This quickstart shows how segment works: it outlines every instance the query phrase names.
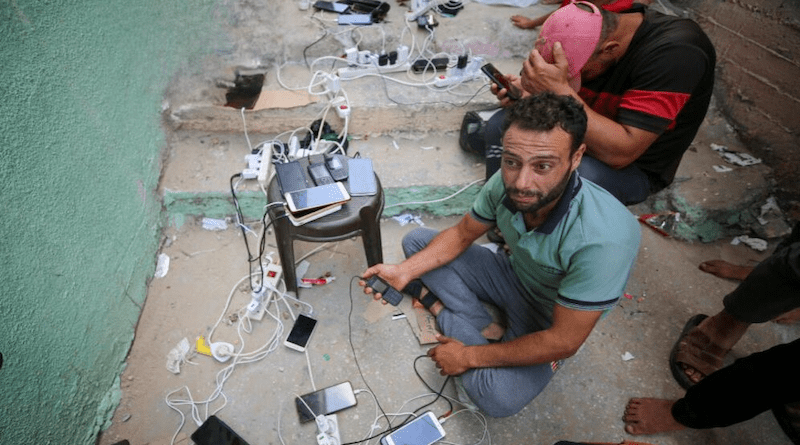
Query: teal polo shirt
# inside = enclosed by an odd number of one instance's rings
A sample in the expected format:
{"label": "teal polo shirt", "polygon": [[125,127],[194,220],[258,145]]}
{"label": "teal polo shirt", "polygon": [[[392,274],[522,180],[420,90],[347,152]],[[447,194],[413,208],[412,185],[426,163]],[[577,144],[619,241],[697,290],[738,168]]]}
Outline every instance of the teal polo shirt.
{"label": "teal polo shirt", "polygon": [[623,293],[636,258],[641,240],[640,226],[633,215],[616,198],[599,186],[573,172],[563,195],[542,225],[530,231],[526,230],[522,215],[507,196],[500,170],[486,182],[471,210],[471,215],[484,224],[497,225],[510,249],[510,264],[528,293],[527,297],[545,308],[551,318],[554,304],[578,310],[604,311],[614,307]]}

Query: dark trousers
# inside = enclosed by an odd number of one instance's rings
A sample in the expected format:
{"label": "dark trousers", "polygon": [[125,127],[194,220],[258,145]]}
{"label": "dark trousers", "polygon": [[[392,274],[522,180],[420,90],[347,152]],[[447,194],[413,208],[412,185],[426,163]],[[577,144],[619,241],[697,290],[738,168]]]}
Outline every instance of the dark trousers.
{"label": "dark trousers", "polygon": [[[727,426],[747,420],[775,406],[800,401],[800,338],[790,343],[779,345],[736,361],[731,365],[707,376],[687,391],[685,397],[676,402],[671,413],[677,421],[690,428],[709,428]],[[759,264],[743,282],[723,300],[725,309],[738,320],[751,323],[766,322],[787,311],[800,307],[800,224],[797,224],[790,237],[779,245],[771,256]]]}

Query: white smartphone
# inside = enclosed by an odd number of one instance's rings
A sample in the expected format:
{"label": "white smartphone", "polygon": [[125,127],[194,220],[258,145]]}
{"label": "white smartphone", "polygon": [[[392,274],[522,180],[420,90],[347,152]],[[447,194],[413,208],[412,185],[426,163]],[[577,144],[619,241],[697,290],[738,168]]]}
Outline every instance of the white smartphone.
{"label": "white smartphone", "polygon": [[365,158],[354,158],[348,160],[349,188],[349,192],[351,196],[371,196],[377,194],[377,184],[371,159]]}
{"label": "white smartphone", "polygon": [[317,323],[317,320],[308,316],[301,314],[299,314],[290,332],[284,342],[284,345],[292,349],[302,352],[304,352]]}
{"label": "white smartphone", "polygon": [[291,212],[301,212],[334,204],[340,204],[345,202],[351,198],[344,186],[340,181],[335,183],[318,186],[286,193],[284,196],[287,204]]}
{"label": "white smartphone", "polygon": [[441,439],[445,436],[445,432],[435,415],[429,411],[388,435],[381,438],[380,443],[383,445],[429,445],[434,443]]}
{"label": "white smartphone", "polygon": [[356,405],[357,403],[353,389],[350,382],[344,382],[339,384],[315,391],[295,398],[295,403],[301,424],[313,420],[318,415],[328,415]]}

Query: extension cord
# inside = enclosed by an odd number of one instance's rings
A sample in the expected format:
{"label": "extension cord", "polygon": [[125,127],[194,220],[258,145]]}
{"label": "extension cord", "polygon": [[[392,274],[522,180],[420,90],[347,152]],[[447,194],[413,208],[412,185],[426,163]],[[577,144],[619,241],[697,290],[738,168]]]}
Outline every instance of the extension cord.
{"label": "extension cord", "polygon": [[336,414],[329,415],[321,415],[316,417],[316,421],[318,429],[317,442],[318,445],[340,445],[340,435],[338,427],[338,420]]}
{"label": "extension cord", "polygon": [[436,0],[412,0],[412,11],[406,12],[406,21],[414,21],[421,16],[426,13],[436,5]]}
{"label": "extension cord", "polygon": [[407,62],[400,62],[390,65],[386,65],[382,66],[378,65],[358,66],[338,68],[337,72],[338,76],[342,79],[350,79],[369,74],[386,74],[398,72],[405,72],[410,68],[410,64]]}
{"label": "extension cord", "polygon": [[463,73],[459,75],[441,75],[434,79],[433,85],[437,87],[446,87],[465,82],[473,80],[480,76],[476,73]]}
{"label": "extension cord", "polygon": [[246,316],[253,320],[259,320],[263,319],[266,307],[266,303],[274,290],[271,289],[277,289],[277,287],[282,275],[282,267],[274,263],[270,263],[266,268],[264,272],[265,285],[262,287],[260,295],[253,293],[253,300],[246,306]]}
{"label": "extension cord", "polygon": [[268,186],[268,182],[272,163],[272,150],[270,146],[269,152],[261,155],[261,161],[258,167],[256,178],[260,186],[266,190]]}
{"label": "extension cord", "polygon": [[331,101],[331,105],[335,110],[338,116],[342,119],[344,119],[350,115],[350,108],[347,103],[345,97],[338,97]]}

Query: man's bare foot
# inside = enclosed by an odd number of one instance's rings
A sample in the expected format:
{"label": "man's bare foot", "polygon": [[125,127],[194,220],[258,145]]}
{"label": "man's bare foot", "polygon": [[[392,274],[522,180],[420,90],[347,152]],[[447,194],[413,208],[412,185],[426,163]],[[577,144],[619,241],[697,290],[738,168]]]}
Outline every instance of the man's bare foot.
{"label": "man's bare foot", "polygon": [[743,281],[752,271],[754,267],[735,265],[723,260],[711,260],[703,262],[699,266],[700,270],[711,274],[721,278],[725,278],[739,281]]}
{"label": "man's bare foot", "polygon": [[484,338],[488,340],[495,341],[499,341],[503,336],[505,332],[505,328],[497,322],[492,322],[484,328],[481,332]]}
{"label": "man's bare foot", "polygon": [[670,431],[675,431],[687,428],[676,421],[672,415],[671,410],[675,402],[674,400],[670,400],[650,398],[634,398],[629,400],[626,406],[623,418],[625,425],[625,431],[632,435],[647,435]]}
{"label": "man's bare foot", "polygon": [[796,308],[781,315],[773,319],[774,322],[780,324],[792,324],[797,323],[800,319],[800,308]]}
{"label": "man's bare foot", "polygon": [[749,327],[749,323],[742,322],[736,319],[726,311],[723,310],[715,315],[707,318],[689,332],[680,344],[679,352],[677,357],[683,368],[684,372],[692,382],[697,383],[707,375],[719,369],[725,356],[730,350],[741,338]]}

